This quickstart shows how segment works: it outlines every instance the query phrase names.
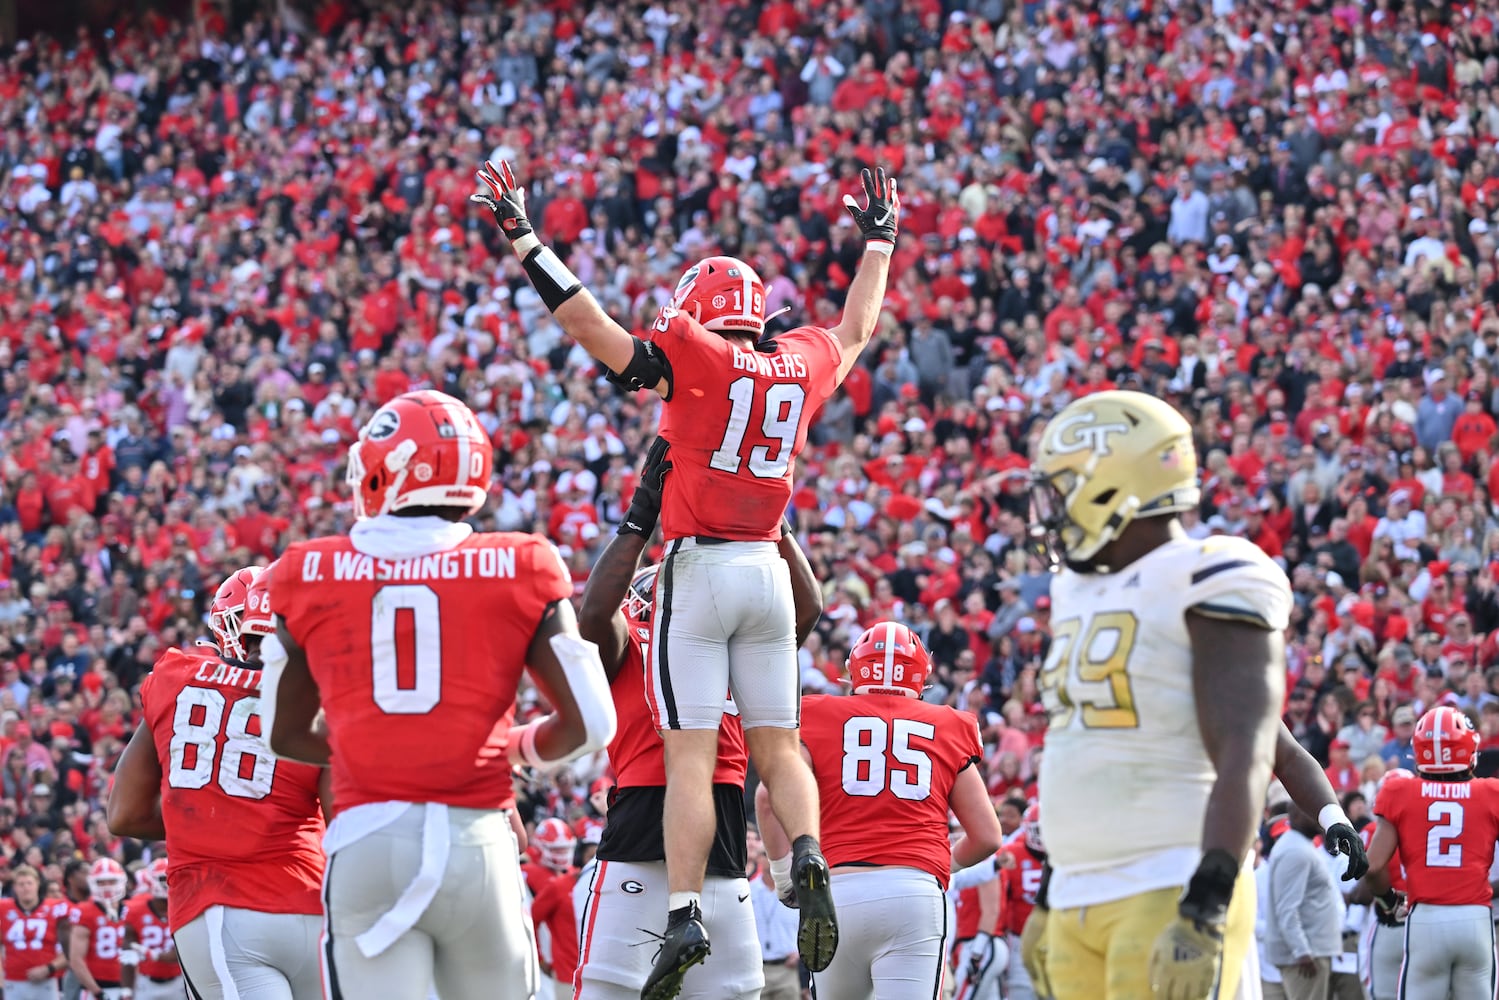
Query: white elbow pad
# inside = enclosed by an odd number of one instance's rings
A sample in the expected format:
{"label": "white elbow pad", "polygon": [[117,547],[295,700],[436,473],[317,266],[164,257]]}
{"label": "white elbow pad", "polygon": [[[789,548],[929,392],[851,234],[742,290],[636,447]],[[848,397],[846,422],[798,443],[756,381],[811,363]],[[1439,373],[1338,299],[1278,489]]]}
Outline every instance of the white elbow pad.
{"label": "white elbow pad", "polygon": [[273,728],[279,682],[288,660],[287,652],[277,636],[273,634],[262,638],[260,647],[261,659],[261,680],[258,713],[261,719],[262,742],[270,749],[270,738]]}
{"label": "white elbow pad", "polygon": [[124,948],[120,951],[119,955],[120,965],[128,967],[133,967],[139,964],[141,957],[138,949],[132,946]]}
{"label": "white elbow pad", "polygon": [[596,645],[575,635],[560,634],[551,637],[549,641],[563,671],[585,727],[585,743],[567,756],[569,760],[590,754],[606,747],[615,733],[617,721],[610,687]]}

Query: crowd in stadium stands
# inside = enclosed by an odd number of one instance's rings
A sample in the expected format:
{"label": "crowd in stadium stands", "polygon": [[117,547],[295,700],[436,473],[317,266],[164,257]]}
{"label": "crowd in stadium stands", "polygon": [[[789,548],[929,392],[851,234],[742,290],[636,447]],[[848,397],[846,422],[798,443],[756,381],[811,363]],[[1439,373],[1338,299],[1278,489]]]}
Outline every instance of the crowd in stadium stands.
{"label": "crowd in stadium stands", "polygon": [[[1027,450],[1045,419],[1078,394],[1110,386],[1145,388],[1177,404],[1198,429],[1206,498],[1191,533],[1247,535],[1286,566],[1299,599],[1288,647],[1288,723],[1344,792],[1368,791],[1385,765],[1409,761],[1413,715],[1446,700],[1475,715],[1487,747],[1499,747],[1499,462],[1494,461],[1499,305],[1499,4],[1243,0],[1120,3],[891,0],[471,4],[334,2],[301,19],[171,24],[145,15],[104,35],[20,40],[0,63],[0,856],[49,869],[70,857],[135,851],[106,832],[98,802],[137,713],[134,691],[161,650],[206,636],[203,611],[226,573],[351,522],[342,464],[353,434],[377,405],[410,388],[432,386],[465,398],[493,433],[498,469],[484,526],[548,532],[583,586],[591,560],[624,511],[659,405],[615,390],[554,323],[486,217],[466,202],[482,159],[508,157],[531,179],[531,218],[621,323],[644,331],[688,262],[715,249],[748,258],[763,276],[782,328],[836,317],[862,242],[839,204],[866,165],[883,164],[901,181],[902,231],[881,331],[817,425],[800,471],[792,518],[827,592],[826,615],[802,654],[805,689],[837,692],[849,641],[864,624],[894,616],[921,630],[940,666],[930,696],[979,714],[995,800],[1031,794],[1045,726],[1035,684],[1052,628],[1047,568],[1027,551]],[[536,814],[583,815],[597,762],[531,793]]]}

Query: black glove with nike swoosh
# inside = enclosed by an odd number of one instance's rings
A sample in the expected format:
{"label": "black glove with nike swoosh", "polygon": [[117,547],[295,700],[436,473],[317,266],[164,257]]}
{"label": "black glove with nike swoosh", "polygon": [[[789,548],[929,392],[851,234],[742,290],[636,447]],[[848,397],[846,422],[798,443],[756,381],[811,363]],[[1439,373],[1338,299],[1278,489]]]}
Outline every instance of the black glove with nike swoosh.
{"label": "black glove with nike swoosh", "polygon": [[665,438],[658,436],[651,445],[627,513],[617,529],[617,534],[632,533],[647,539],[652,534],[659,518],[664,480],[674,464],[668,459],[669,445]]}
{"label": "black glove with nike swoosh", "polygon": [[1342,877],[1343,881],[1355,881],[1367,874],[1369,863],[1364,845],[1358,833],[1348,824],[1337,822],[1328,827],[1324,834],[1324,841],[1332,849],[1331,853],[1345,855],[1348,859],[1347,869]]}
{"label": "black glove with nike swoosh", "polygon": [[862,209],[852,195],[844,195],[843,203],[859,228],[866,242],[866,249],[889,255],[892,253],[898,231],[900,204],[897,181],[887,176],[884,168],[879,168],[873,173],[866,168],[862,170],[862,180],[866,195],[866,204]]}

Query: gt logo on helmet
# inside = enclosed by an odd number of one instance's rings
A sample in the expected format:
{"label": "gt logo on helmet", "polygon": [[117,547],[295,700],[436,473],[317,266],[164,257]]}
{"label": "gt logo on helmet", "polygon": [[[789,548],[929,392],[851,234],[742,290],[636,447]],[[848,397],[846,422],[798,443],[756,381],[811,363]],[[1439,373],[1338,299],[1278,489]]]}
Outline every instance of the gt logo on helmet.
{"label": "gt logo on helmet", "polygon": [[1088,450],[1098,455],[1108,455],[1112,452],[1108,441],[1111,435],[1127,433],[1130,429],[1129,425],[1124,423],[1097,424],[1098,414],[1090,411],[1084,411],[1054,421],[1052,450],[1062,455]]}

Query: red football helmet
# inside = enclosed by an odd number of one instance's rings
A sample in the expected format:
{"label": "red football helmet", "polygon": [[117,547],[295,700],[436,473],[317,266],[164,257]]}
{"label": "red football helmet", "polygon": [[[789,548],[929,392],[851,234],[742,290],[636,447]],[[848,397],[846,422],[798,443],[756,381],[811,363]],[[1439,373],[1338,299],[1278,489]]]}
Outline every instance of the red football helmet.
{"label": "red football helmet", "polygon": [[1040,854],[1045,854],[1045,848],[1041,833],[1039,804],[1033,804],[1028,807],[1023,815],[1022,826],[1025,843],[1031,851]]}
{"label": "red football helmet", "polygon": [[97,902],[107,907],[113,907],[126,898],[128,878],[122,866],[111,858],[100,858],[94,862],[90,868],[87,880],[91,897]]}
{"label": "red football helmet", "polygon": [[168,899],[167,875],[168,863],[166,858],[156,858],[145,868],[141,872],[142,889],[154,899]]}
{"label": "red football helmet", "polygon": [[623,604],[622,609],[627,619],[638,622],[648,622],[651,618],[655,583],[660,566],[652,565],[638,570],[632,579]]}
{"label": "red football helmet", "polygon": [[864,631],[855,644],[848,658],[847,669],[852,682],[854,694],[903,694],[913,698],[920,698],[931,669],[930,657],[917,635],[904,625],[893,621],[884,621]]}
{"label": "red football helmet", "polygon": [[493,459],[491,442],[472,411],[462,401],[433,389],[404,393],[381,407],[361,430],[357,441],[350,450],[346,478],[352,492],[356,516],[362,518],[395,512],[410,507],[457,507],[472,515],[484,503],[490,483]]}
{"label": "red football helmet", "polygon": [[546,819],[537,827],[534,839],[540,850],[543,865],[555,871],[564,871],[571,867],[576,843],[576,839],[572,831],[563,820],[555,818]]}
{"label": "red football helmet", "polygon": [[1417,773],[1443,774],[1458,773],[1470,770],[1476,761],[1479,736],[1468,717],[1456,708],[1449,706],[1440,706],[1429,710],[1418,720],[1413,737]]}
{"label": "red football helmet", "polygon": [[275,630],[270,604],[270,588],[271,572],[276,564],[272,563],[257,575],[248,588],[240,627],[242,635],[251,635],[263,637],[273,635]]}
{"label": "red football helmet", "polygon": [[219,587],[210,606],[209,615],[209,625],[217,640],[217,647],[221,656],[243,662],[247,657],[245,646],[241,640],[242,628],[242,617],[247,604],[250,587],[264,573],[260,567],[246,567],[230,575]]}
{"label": "red football helmet", "polygon": [[671,304],[677,312],[695,319],[707,330],[720,333],[749,333],[756,339],[763,335],[765,327],[765,287],[758,274],[746,263],[736,258],[724,256],[714,256],[703,259],[687,269],[679,280]]}

